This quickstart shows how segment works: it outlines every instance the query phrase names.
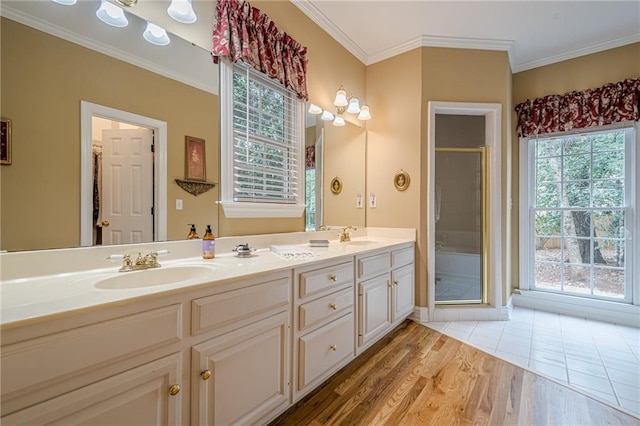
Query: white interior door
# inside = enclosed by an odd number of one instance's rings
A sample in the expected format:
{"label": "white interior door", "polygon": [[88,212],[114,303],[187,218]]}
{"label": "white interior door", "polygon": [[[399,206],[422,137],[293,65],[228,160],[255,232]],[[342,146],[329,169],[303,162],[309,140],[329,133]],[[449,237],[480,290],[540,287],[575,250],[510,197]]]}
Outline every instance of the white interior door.
{"label": "white interior door", "polygon": [[99,221],[102,225],[103,245],[149,242],[153,241],[153,155],[152,151],[153,133],[151,129],[121,130],[112,129],[103,131],[101,217]]}

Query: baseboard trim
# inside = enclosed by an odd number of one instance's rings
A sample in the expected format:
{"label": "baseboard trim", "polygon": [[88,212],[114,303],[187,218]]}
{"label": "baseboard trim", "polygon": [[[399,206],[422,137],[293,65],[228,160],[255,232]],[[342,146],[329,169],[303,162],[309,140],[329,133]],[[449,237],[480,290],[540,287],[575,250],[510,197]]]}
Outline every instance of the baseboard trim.
{"label": "baseboard trim", "polygon": [[421,323],[427,323],[429,320],[429,311],[428,307],[426,307],[414,306],[414,309],[412,314],[410,317],[410,319],[416,322]]}
{"label": "baseboard trim", "polygon": [[556,313],[601,321],[636,327],[640,327],[640,307],[635,305],[589,299],[585,299],[576,297],[535,291],[519,290],[519,293],[513,293],[511,297],[514,306],[518,306],[538,310]]}

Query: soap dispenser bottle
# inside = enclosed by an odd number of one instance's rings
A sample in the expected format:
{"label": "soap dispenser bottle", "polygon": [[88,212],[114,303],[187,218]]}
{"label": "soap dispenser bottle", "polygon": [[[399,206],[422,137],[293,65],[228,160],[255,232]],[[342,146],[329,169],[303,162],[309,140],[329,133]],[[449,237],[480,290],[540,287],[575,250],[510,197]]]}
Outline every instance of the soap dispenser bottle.
{"label": "soap dispenser bottle", "polygon": [[198,239],[199,237],[196,230],[195,224],[189,224],[191,227],[189,232],[187,236],[187,239]]}
{"label": "soap dispenser bottle", "polygon": [[203,259],[213,259],[215,256],[215,238],[209,225],[207,225],[206,231],[203,237],[202,241]]}

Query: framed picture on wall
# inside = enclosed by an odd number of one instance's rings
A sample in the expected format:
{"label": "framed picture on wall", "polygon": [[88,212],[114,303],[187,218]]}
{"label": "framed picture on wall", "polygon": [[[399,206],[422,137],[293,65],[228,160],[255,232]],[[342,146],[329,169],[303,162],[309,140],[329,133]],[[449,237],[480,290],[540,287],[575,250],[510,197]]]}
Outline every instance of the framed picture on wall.
{"label": "framed picture on wall", "polygon": [[408,173],[402,170],[401,171],[395,174],[394,177],[393,182],[396,189],[396,190],[400,191],[404,191],[409,187],[410,181],[410,177]]}
{"label": "framed picture on wall", "polygon": [[342,180],[338,177],[334,177],[331,181],[331,192],[336,195],[341,193],[343,185]]}
{"label": "framed picture on wall", "polygon": [[6,119],[2,118],[0,121],[0,164],[4,164],[8,165],[12,163],[11,130],[11,120]]}
{"label": "framed picture on wall", "polygon": [[202,181],[206,181],[205,162],[205,140],[189,136],[185,136],[185,180]]}

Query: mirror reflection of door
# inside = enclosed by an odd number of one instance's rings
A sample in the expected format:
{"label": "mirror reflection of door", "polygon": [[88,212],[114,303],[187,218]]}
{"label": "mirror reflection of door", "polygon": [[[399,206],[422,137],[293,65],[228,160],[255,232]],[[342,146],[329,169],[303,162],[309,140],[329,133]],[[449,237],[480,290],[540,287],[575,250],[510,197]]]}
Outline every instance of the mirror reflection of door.
{"label": "mirror reflection of door", "polygon": [[93,150],[94,159],[93,164],[93,199],[94,245],[105,245],[150,242],[154,240],[153,199],[154,190],[153,185],[153,130],[97,117],[92,118]]}

